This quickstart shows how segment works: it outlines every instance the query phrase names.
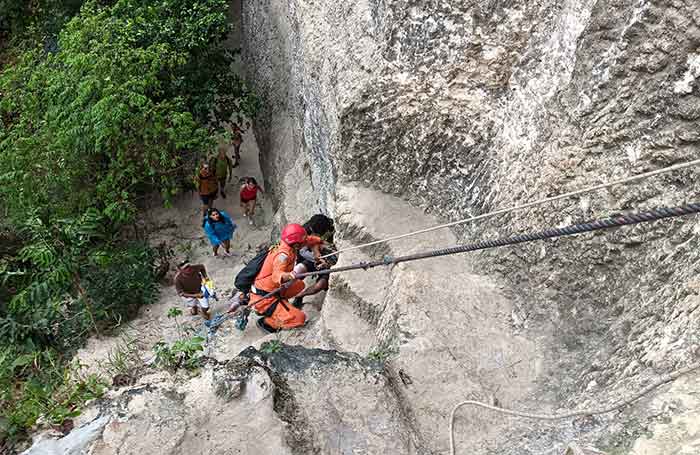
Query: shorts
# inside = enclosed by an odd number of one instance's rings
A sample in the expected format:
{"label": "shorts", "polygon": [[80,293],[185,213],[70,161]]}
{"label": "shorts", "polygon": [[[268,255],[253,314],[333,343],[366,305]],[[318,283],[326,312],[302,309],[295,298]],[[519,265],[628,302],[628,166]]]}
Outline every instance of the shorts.
{"label": "shorts", "polygon": [[188,308],[192,308],[197,306],[205,310],[209,308],[208,298],[203,298],[199,299],[195,298],[182,297],[183,300]]}
{"label": "shorts", "polygon": [[256,201],[256,198],[249,199],[245,199],[242,197],[240,197],[240,200],[241,204],[245,204],[252,201]]}
{"label": "shorts", "polygon": [[217,193],[211,193],[213,194],[205,195],[200,195],[200,198],[202,202],[204,205],[207,205],[211,202],[209,201],[214,201],[217,197]]}

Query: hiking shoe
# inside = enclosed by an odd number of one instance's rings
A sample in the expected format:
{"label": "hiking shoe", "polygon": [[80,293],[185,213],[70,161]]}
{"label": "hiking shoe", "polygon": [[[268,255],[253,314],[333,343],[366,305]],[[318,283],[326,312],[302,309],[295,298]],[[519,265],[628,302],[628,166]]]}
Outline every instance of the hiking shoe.
{"label": "hiking shoe", "polygon": [[274,329],[264,322],[264,318],[262,317],[257,319],[256,323],[260,329],[267,333],[275,333],[279,330]]}
{"label": "hiking shoe", "polygon": [[292,305],[297,308],[301,310],[304,304],[303,301],[303,297],[297,297],[292,301]]}

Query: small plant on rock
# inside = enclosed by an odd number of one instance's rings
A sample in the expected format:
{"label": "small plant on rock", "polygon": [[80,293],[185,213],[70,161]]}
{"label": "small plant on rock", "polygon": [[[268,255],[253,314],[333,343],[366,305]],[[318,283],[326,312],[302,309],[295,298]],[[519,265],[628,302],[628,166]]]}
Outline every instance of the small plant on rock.
{"label": "small plant on rock", "polygon": [[266,342],[261,345],[261,352],[270,355],[280,351],[282,348],[282,342],[278,339],[274,339],[276,340],[271,340]]}
{"label": "small plant on rock", "polygon": [[[275,333],[275,339],[262,344],[261,347],[261,351],[266,354],[270,355],[280,351],[283,345],[282,334],[282,330],[278,329]],[[282,326],[282,322],[279,318],[275,317],[278,327]]]}
{"label": "small plant on rock", "polygon": [[154,351],[156,357],[155,361],[158,366],[171,370],[175,370],[182,368],[189,370],[193,370],[199,367],[201,363],[201,357],[197,355],[204,350],[205,337],[195,336],[190,338],[184,338],[176,341],[170,345],[163,341],[158,342],[154,347]]}
{"label": "small plant on rock", "polygon": [[124,335],[116,345],[108,354],[106,362],[102,363],[101,370],[107,377],[112,378],[113,385],[121,385],[124,383],[130,383],[138,377],[140,370],[144,363],[144,361],[140,353],[138,344],[134,338]]}
{"label": "small plant on rock", "polygon": [[179,337],[183,338],[183,332],[182,327],[179,320],[179,316],[183,314],[181,309],[177,307],[172,307],[168,310],[167,317],[170,319],[174,319],[177,329]]}
{"label": "small plant on rock", "polygon": [[396,350],[389,348],[383,348],[377,347],[371,351],[367,354],[367,358],[372,361],[383,363],[387,361],[392,355],[396,354]]}

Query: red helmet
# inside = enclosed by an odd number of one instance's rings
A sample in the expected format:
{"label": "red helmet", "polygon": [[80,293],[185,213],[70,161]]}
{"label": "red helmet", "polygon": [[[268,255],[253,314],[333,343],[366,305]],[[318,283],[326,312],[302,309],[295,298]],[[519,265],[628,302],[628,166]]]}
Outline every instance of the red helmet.
{"label": "red helmet", "polygon": [[290,245],[304,242],[306,238],[307,234],[305,228],[299,224],[293,223],[285,226],[282,231],[281,236],[281,240],[287,244]]}

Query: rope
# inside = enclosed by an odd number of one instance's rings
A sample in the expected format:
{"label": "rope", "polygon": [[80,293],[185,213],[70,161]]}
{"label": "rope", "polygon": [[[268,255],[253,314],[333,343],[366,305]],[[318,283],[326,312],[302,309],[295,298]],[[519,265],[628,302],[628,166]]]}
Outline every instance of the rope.
{"label": "rope", "polygon": [[604,414],[612,412],[630,404],[636,401],[662,385],[671,382],[700,368],[700,361],[686,367],[675,371],[660,378],[637,393],[610,406],[596,409],[586,409],[578,410],[563,414],[556,415],[536,414],[511,410],[476,401],[469,400],[458,403],[453,409],[450,416],[450,451],[451,455],[455,455],[454,429],[455,413],[463,406],[475,406],[512,416],[540,420],[552,421],[581,416],[590,416]]}
{"label": "rope", "polygon": [[[560,228],[552,228],[537,232],[524,234],[492,240],[482,241],[414,254],[395,257],[385,257],[380,260],[359,263],[323,270],[298,274],[298,278],[317,275],[323,275],[360,269],[365,270],[376,267],[429,258],[456,254],[517,244],[584,233],[647,222],[651,222],[663,219],[695,214],[700,212],[700,201],[676,207],[660,208],[634,214],[617,216],[584,223],[571,225]],[[276,291],[268,295],[273,295]]]}
{"label": "rope", "polygon": [[[297,279],[313,276],[344,272],[361,269],[366,270],[377,267],[430,258],[456,254],[517,244],[590,232],[670,218],[700,213],[700,202],[697,202],[675,207],[654,209],[644,212],[596,220],[587,223],[575,224],[560,228],[552,228],[537,232],[492,240],[483,241],[420,253],[395,257],[386,256],[380,260],[360,263],[311,272],[296,274]],[[262,296],[261,300],[269,298],[274,296],[291,285],[294,280],[290,280],[278,288]]]}
{"label": "rope", "polygon": [[550,197],[527,203],[497,210],[484,214],[424,229],[402,234],[371,242],[346,248],[323,256],[325,258],[345,252],[405,238],[442,229],[459,225],[474,221],[480,220],[503,214],[528,208],[563,199],[581,195],[592,192],[620,185],[692,167],[700,164],[700,159],[671,166],[665,168],[620,179],[579,190]]}

